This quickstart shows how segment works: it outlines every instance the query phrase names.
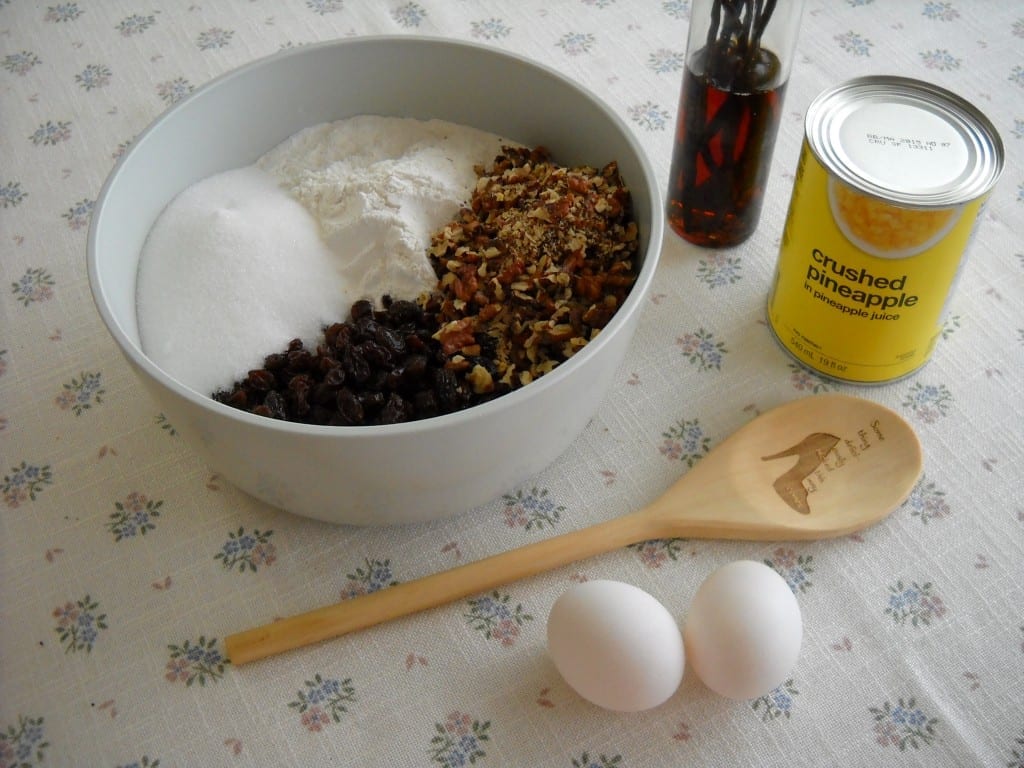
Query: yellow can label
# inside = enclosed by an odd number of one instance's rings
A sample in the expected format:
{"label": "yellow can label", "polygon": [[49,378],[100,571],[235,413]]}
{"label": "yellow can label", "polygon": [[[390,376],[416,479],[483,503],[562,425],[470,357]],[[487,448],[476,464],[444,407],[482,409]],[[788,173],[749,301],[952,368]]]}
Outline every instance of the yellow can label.
{"label": "yellow can label", "polygon": [[941,331],[946,310],[978,218],[981,200],[945,209],[917,209],[898,206],[864,194],[830,175],[804,142],[768,305],[768,321],[779,342],[802,363],[831,377],[861,383],[882,383],[910,374],[926,362]]}

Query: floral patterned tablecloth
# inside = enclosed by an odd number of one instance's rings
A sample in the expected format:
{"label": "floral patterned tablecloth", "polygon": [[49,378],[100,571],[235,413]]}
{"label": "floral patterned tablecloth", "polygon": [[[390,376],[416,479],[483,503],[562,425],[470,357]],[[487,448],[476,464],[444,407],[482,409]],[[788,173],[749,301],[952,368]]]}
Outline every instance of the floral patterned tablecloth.
{"label": "floral patterned tablecloth", "polygon": [[[115,160],[160,112],[221,72],[283,48],[348,36],[387,33],[449,36],[512,50],[563,70],[604,98],[629,123],[666,185],[689,6],[687,0],[528,0],[524,2],[307,0],[0,1],[0,766],[189,766],[331,765],[583,767],[862,765],[1024,766],[1024,244],[1024,5],[1018,0],[808,0],[761,226],[743,247],[717,253],[691,247],[670,234],[636,340],[601,411],[562,459],[509,494],[455,520],[399,529],[349,529],[297,519],[247,498],[202,464],[133,377],[93,308],[85,268],[85,240],[95,198]],[[819,91],[849,76],[885,73],[917,76],[958,92],[991,116],[1007,146],[1007,168],[988,207],[932,363],[912,378],[873,389],[836,385],[797,367],[773,342],[762,318],[808,104]],[[862,534],[822,543],[760,544],[663,540],[632,547],[394,623],[246,667],[231,667],[222,640],[231,632],[609,518],[650,500],[734,429],[771,405],[828,391],[848,391],[899,410],[917,429],[925,450],[924,477],[892,517]],[[761,699],[739,703],[716,697],[688,672],[677,695],[656,710],[627,716],[603,711],[577,698],[559,677],[545,650],[545,619],[556,596],[581,579],[616,578],[648,590],[682,620],[697,585],[718,565],[743,558],[765,562],[788,580],[804,613],[805,643],[791,679]]]}

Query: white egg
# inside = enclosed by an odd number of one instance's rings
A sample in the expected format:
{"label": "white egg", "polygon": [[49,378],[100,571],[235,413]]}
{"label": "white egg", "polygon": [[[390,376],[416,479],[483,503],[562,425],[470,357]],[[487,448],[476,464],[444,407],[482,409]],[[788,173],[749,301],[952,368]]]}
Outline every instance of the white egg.
{"label": "white egg", "polygon": [[601,707],[616,711],[631,712],[653,708],[665,702],[677,689],[682,679],[685,659],[682,638],[678,624],[666,608],[650,594],[630,584],[606,580],[594,580],[573,586],[556,600],[548,618],[547,637],[550,656],[562,677],[580,696]]}
{"label": "white egg", "polygon": [[718,568],[699,586],[686,619],[684,633],[688,660],[697,676],[716,693],[734,699],[752,699],[765,695],[787,679],[797,660],[802,639],[802,619],[795,595],[784,579],[770,567],[754,561],[737,561]]}

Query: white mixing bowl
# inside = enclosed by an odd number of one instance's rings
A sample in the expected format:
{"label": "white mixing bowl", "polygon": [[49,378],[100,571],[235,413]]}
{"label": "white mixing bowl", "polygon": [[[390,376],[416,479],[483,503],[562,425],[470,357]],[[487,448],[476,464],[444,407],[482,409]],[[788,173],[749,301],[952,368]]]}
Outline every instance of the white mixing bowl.
{"label": "white mixing bowl", "polygon": [[[547,466],[569,446],[595,413],[625,355],[656,268],[662,240],[663,212],[654,172],[628,126],[600,100],[556,72],[512,54],[479,45],[428,38],[403,36],[348,39],[290,50],[253,63],[214,80],[168,110],[139,136],[111,173],[95,205],[88,241],[88,267],[95,303],[114,340],[174,426],[215,471],[249,494],[295,514],[343,524],[378,525],[425,521],[467,511],[510,490]],[[361,114],[435,118],[480,128],[531,146],[544,144],[560,163],[601,166],[615,159],[631,192],[642,241],[639,274],[632,292],[600,335],[566,363],[520,390],[467,410],[417,422],[387,426],[325,427],[283,422],[235,410],[183,385],[151,361],[140,345],[135,299],[139,256],[148,233],[163,208],[187,186],[213,174],[249,164],[278,143],[305,127]]]}

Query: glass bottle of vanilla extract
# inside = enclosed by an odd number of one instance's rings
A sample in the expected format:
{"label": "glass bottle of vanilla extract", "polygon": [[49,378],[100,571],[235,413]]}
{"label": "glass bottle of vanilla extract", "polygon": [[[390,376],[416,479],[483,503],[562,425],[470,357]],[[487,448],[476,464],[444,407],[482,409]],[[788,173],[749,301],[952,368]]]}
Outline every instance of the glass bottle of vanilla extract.
{"label": "glass bottle of vanilla extract", "polygon": [[667,199],[667,216],[671,229],[688,241],[704,247],[725,247],[740,244],[754,232],[759,219],[802,14],[804,0],[693,0]]}

